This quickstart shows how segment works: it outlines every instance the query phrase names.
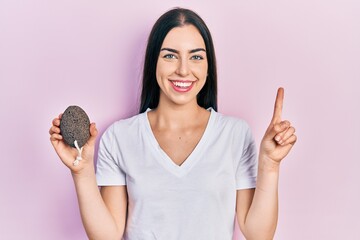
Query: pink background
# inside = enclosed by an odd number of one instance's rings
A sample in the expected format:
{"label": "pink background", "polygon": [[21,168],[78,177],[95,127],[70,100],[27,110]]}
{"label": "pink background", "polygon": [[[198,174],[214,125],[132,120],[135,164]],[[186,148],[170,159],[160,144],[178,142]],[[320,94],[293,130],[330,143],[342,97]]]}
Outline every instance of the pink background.
{"label": "pink background", "polygon": [[162,13],[174,6],[188,7],[198,12],[207,23],[213,35],[218,58],[219,80],[219,111],[243,118],[251,125],[258,145],[270,119],[277,87],[282,85],[285,89],[285,101],[283,117],[290,120],[296,127],[299,140],[292,152],[283,162],[280,180],[280,208],[279,223],[275,239],[285,240],[360,239],[360,174],[359,139],[360,129],[360,4],[358,0],[311,0],[235,1],[225,0],[211,4],[207,1],[132,1],[125,4],[120,1],[39,1],[1,0],[0,5],[0,150],[1,156],[0,235],[0,239],[45,239],[60,240],[87,239],[81,224],[74,188],[70,174],[57,157],[50,143],[48,132],[52,119],[69,105],[75,104],[83,107],[102,133],[110,123],[117,119],[127,117],[137,112],[141,70],[146,39],[152,25]]}

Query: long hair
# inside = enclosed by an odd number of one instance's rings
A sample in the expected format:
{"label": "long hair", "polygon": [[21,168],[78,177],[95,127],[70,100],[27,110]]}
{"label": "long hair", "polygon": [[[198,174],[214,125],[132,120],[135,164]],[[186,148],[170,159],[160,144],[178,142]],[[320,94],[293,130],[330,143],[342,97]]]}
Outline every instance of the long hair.
{"label": "long hair", "polygon": [[156,72],[157,62],[162,44],[166,36],[170,30],[176,27],[180,27],[186,25],[192,25],[196,27],[200,33],[205,43],[208,65],[208,75],[205,84],[197,96],[197,102],[201,107],[206,108],[212,107],[217,112],[217,76],[215,52],[211,35],[209,30],[205,23],[198,14],[191,10],[182,8],[175,8],[168,11],[159,18],[154,25],[151,31],[148,39],[143,70],[141,99],[139,112],[141,113],[145,112],[148,108],[154,109],[158,106],[160,94],[160,88],[156,79]]}

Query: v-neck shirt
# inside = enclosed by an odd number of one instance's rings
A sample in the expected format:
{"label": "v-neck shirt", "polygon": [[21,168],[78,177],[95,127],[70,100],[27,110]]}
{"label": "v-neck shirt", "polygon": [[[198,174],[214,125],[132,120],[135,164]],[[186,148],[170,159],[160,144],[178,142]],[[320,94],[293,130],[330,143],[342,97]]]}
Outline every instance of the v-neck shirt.
{"label": "v-neck shirt", "polygon": [[[210,108],[210,116],[207,122],[207,124],[201,138],[200,139],[195,147],[189,155],[185,160],[180,166],[175,163],[161,147],[156,138],[152,130],[148,116],[148,114],[144,114],[146,119],[144,120],[145,124],[146,131],[148,132],[147,136],[149,137],[149,141],[152,145],[154,150],[156,151],[155,154],[160,154],[158,155],[162,157],[157,158],[160,164],[169,171],[176,175],[180,177],[184,175],[195,163],[200,158],[201,150],[205,147],[203,147],[206,143],[207,137],[211,128],[213,124],[214,116],[213,112]],[[150,111],[149,108],[146,112]]]}
{"label": "v-neck shirt", "polygon": [[126,185],[128,193],[128,212],[124,240],[160,240],[217,239],[231,240],[233,236],[235,216],[236,198],[236,190],[254,188],[256,184],[257,160],[255,143],[248,124],[243,120],[218,113],[210,108],[210,116],[204,132],[200,140],[194,149],[181,166],[175,164],[167,154],[162,150],[153,134],[146,111],[133,117],[115,122],[102,135],[99,146],[96,177],[99,186],[111,186]]}

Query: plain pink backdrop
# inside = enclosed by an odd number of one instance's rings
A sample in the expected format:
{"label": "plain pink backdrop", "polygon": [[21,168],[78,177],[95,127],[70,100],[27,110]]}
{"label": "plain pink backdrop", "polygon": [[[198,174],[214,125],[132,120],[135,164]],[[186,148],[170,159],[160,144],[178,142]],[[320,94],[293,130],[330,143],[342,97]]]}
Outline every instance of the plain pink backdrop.
{"label": "plain pink backdrop", "polygon": [[3,186],[0,196],[0,239],[70,240],[87,239],[82,226],[71,176],[57,157],[50,143],[48,132],[52,119],[69,105],[75,104],[83,107],[102,133],[113,121],[137,113],[142,62],[147,36],[153,23],[165,11],[175,6],[189,7],[199,13],[207,23],[213,35],[218,60],[219,78],[219,111],[245,119],[251,125],[258,145],[270,120],[277,87],[285,87],[285,97],[283,117],[290,120],[297,129],[298,143],[282,165],[280,181],[280,212],[276,240],[360,239],[360,175],[359,138],[360,128],[360,2],[355,0],[310,0],[238,1],[224,0],[214,4],[207,1],[134,1],[123,3],[119,1],[80,1],[2,0],[0,6],[0,136],[1,170],[0,179]]}

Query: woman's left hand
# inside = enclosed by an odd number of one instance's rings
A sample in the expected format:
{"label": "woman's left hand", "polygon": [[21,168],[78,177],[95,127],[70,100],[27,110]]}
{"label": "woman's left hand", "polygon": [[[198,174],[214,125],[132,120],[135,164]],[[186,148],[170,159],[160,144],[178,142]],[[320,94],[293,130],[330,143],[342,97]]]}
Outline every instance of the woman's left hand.
{"label": "woman's left hand", "polygon": [[295,134],[295,129],[288,120],[281,120],[284,92],[284,88],[279,88],[277,94],[275,103],[273,116],[270,124],[266,131],[261,143],[259,157],[262,158],[274,161],[276,163],[280,163],[282,159],[286,157],[286,156],[294,145],[297,139]]}

